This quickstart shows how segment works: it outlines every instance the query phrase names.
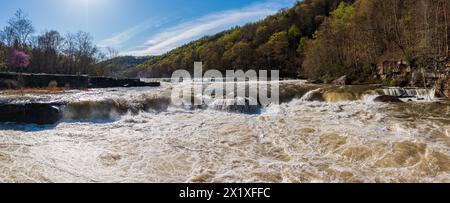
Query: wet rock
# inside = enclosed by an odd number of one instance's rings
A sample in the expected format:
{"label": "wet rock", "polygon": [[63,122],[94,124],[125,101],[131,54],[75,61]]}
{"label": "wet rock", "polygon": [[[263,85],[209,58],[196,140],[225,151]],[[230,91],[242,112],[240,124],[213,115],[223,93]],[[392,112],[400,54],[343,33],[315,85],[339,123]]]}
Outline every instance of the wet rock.
{"label": "wet rock", "polygon": [[317,79],[313,80],[308,80],[307,83],[312,84],[321,84],[325,83],[321,80]]}
{"label": "wet rock", "polygon": [[384,95],[380,96],[379,96],[373,100],[376,102],[389,103],[401,103],[402,101],[398,98],[394,96]]}
{"label": "wet rock", "polygon": [[377,72],[376,78],[383,80],[386,83],[390,85],[399,86],[419,87],[434,88],[438,94],[437,96],[450,98],[450,79],[449,75],[450,71],[450,62],[442,61],[435,65],[431,65],[427,67],[420,68],[408,65],[407,63],[401,60],[396,60],[392,60],[384,61],[378,64],[376,74]]}
{"label": "wet rock", "polygon": [[347,75],[343,76],[337,79],[332,82],[333,85],[349,85],[350,83],[350,82],[347,76],[345,76]]}
{"label": "wet rock", "polygon": [[62,117],[62,113],[60,109],[61,104],[50,104],[34,103],[29,104],[0,104],[0,122],[9,122],[18,123],[35,124],[44,125],[53,124],[57,123]]}
{"label": "wet rock", "polygon": [[87,85],[91,88],[100,88],[121,87],[151,87],[160,86],[160,82],[151,82],[149,83],[140,81],[139,79],[120,79],[101,77],[89,77],[89,85]]}
{"label": "wet rock", "polygon": [[335,103],[345,101],[352,101],[357,100],[357,98],[353,93],[349,92],[327,92],[323,94],[324,100],[330,103]]}
{"label": "wet rock", "polygon": [[[256,114],[260,113],[261,107],[257,102],[251,98],[244,98],[236,97],[238,98],[230,99],[218,99],[209,104],[209,108],[220,111],[223,111],[233,113],[254,114]],[[256,104],[258,105],[253,105]]]}
{"label": "wet rock", "polygon": [[313,101],[317,101],[321,102],[325,101],[323,95],[323,90],[321,89],[316,89],[318,90],[314,90],[307,93],[299,100],[304,101],[309,101],[309,102]]}

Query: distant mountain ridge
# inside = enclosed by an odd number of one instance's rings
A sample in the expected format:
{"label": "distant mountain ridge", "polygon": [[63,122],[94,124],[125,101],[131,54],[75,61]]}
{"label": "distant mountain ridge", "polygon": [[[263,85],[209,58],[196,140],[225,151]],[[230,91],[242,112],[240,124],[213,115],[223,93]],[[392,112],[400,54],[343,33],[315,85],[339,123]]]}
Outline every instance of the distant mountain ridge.
{"label": "distant mountain ridge", "polygon": [[99,63],[105,73],[105,76],[116,77],[137,77],[137,73],[135,72],[138,66],[139,65],[145,62],[154,58],[156,57],[152,56],[144,56],[140,57],[132,56],[119,56],[114,58],[103,61]]}

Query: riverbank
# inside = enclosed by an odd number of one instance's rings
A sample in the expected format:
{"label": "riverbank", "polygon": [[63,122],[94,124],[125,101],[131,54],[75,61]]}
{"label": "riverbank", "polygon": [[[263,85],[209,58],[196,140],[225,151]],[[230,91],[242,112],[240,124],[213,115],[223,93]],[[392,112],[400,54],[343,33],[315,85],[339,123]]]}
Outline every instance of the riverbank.
{"label": "riverbank", "polygon": [[15,73],[0,73],[0,89],[10,89],[33,88],[47,88],[51,89],[58,88],[72,89],[95,88],[103,88],[126,87],[153,87],[160,86],[160,82],[143,82],[139,79],[122,79],[103,77],[95,77],[83,75],[68,75],[46,74],[37,74]]}

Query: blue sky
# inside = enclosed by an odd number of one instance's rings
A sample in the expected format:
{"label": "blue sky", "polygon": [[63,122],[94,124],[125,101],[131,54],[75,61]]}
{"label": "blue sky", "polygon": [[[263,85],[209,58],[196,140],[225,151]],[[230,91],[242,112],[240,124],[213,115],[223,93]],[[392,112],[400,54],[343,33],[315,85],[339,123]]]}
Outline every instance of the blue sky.
{"label": "blue sky", "polygon": [[98,47],[112,47],[116,49],[123,55],[134,55],[138,56],[149,55],[159,55],[193,40],[199,39],[203,36],[216,33],[234,26],[256,21],[275,13],[280,9],[293,6],[297,0],[0,0],[0,27],[4,27],[7,21],[17,9],[22,9],[29,15],[38,33],[52,29],[60,31],[61,33],[74,32],[81,30],[91,33]]}

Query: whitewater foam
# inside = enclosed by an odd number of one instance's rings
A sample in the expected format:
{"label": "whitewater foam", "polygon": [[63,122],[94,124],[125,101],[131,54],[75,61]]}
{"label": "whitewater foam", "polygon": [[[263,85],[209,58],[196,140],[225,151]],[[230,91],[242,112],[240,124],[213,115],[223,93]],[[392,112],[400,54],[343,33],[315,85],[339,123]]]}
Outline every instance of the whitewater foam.
{"label": "whitewater foam", "polygon": [[[68,97],[72,103],[91,101],[114,101],[107,104],[119,109],[126,105],[127,112],[110,122],[62,122],[56,126],[0,124],[0,182],[450,182],[450,116],[448,103],[412,103],[389,104],[372,102],[380,94],[371,92],[359,100],[331,102],[305,100],[306,91],[299,89],[299,93],[287,102],[262,108],[260,114],[246,114],[208,108],[186,109],[168,105],[160,111],[150,111],[140,110],[135,113],[127,109],[143,109],[146,98],[156,98],[153,103],[160,104],[167,86],[160,89],[142,90],[93,90],[89,93],[77,92]],[[318,87],[308,87],[303,89],[317,90]],[[52,100],[58,100],[57,96],[50,96]],[[126,101],[116,103],[121,99]]]}

